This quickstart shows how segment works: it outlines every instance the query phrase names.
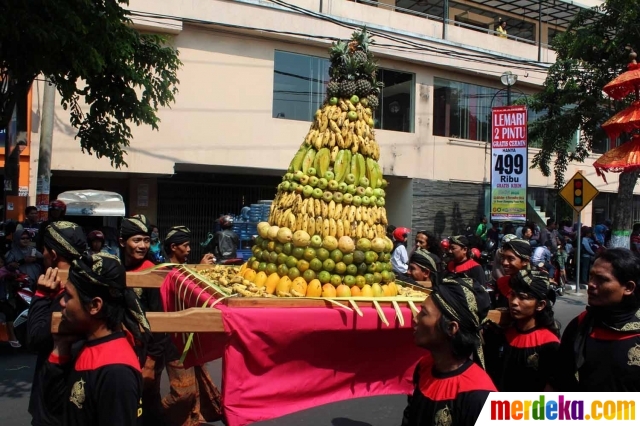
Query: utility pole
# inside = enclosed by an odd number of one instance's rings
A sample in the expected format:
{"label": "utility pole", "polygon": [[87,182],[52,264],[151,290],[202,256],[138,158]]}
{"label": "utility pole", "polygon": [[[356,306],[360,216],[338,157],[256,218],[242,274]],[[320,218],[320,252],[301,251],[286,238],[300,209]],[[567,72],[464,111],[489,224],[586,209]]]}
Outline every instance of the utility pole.
{"label": "utility pole", "polygon": [[38,209],[39,221],[46,221],[48,218],[48,211],[50,191],[51,162],[55,101],[56,87],[49,82],[46,82],[44,87],[42,116],[40,130],[40,140],[37,179],[36,202]]}

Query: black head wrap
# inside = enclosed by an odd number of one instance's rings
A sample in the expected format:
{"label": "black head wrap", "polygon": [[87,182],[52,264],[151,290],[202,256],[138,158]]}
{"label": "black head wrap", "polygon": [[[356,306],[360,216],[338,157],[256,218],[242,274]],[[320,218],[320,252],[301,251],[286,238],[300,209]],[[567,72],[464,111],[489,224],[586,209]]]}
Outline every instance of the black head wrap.
{"label": "black head wrap", "polygon": [[486,318],[490,307],[490,297],[484,287],[470,279],[453,276],[445,277],[440,283],[436,284],[430,296],[447,319],[458,322],[461,331],[472,334],[478,338],[478,344],[474,355],[477,361],[484,369],[484,357],[480,343],[481,339],[480,333],[482,324]]}
{"label": "black head wrap", "polygon": [[145,215],[135,215],[128,218],[124,218],[121,224],[120,237],[126,240],[133,236],[138,235],[151,236],[151,225]]}
{"label": "black head wrap", "polygon": [[133,335],[139,341],[144,342],[148,341],[150,328],[138,298],[134,291],[126,286],[126,271],[118,258],[107,253],[101,253],[90,255],[86,253],[81,257],[73,261],[69,274],[69,279],[78,291],[88,297],[102,297],[107,304],[118,305],[124,308],[123,324]]}
{"label": "black head wrap", "polygon": [[84,233],[81,227],[75,223],[64,221],[57,221],[47,226],[44,232],[43,238],[44,244],[47,248],[54,250],[56,254],[70,261],[80,258],[87,248],[87,241]]}
{"label": "black head wrap", "polygon": [[460,246],[463,247],[468,247],[469,243],[468,238],[462,235],[458,235],[460,236],[454,236],[449,238],[451,244],[455,244]]}
{"label": "black head wrap", "polygon": [[502,247],[502,251],[506,250],[510,250],[514,252],[518,257],[524,260],[530,260],[532,252],[531,246],[529,242],[525,240],[516,238],[504,243]]}
{"label": "black head wrap", "polygon": [[173,244],[179,245],[191,240],[191,231],[185,226],[175,226],[170,229],[165,238],[164,242],[166,246]]}
{"label": "black head wrap", "polygon": [[440,260],[438,257],[424,249],[416,249],[412,254],[410,258],[409,263],[414,263],[418,265],[423,268],[427,269],[434,273],[438,273],[439,271],[438,265],[440,264]]}
{"label": "black head wrap", "polygon": [[548,274],[542,271],[524,269],[511,276],[509,283],[510,287],[515,291],[526,293],[532,295],[538,300],[545,300],[556,299],[551,295],[556,293],[552,292]]}

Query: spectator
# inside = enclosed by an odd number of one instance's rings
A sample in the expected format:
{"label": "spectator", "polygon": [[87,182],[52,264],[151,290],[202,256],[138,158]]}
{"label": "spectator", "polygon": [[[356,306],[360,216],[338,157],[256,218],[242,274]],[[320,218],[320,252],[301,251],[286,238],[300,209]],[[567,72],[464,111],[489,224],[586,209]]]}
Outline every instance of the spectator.
{"label": "spectator", "polygon": [[492,240],[496,244],[498,244],[500,235],[499,227],[497,222],[492,222],[492,227],[487,232],[485,241],[488,240]]}
{"label": "spectator", "polygon": [[640,253],[640,223],[635,223],[633,226],[632,233],[630,239],[630,249],[636,253]]}
{"label": "spectator", "polygon": [[486,241],[487,237],[488,230],[487,223],[487,218],[486,216],[482,216],[481,221],[477,228],[475,232],[475,236],[479,238],[484,242]]}
{"label": "spectator", "polygon": [[35,285],[41,273],[42,269],[38,261],[43,258],[42,253],[35,248],[31,246],[31,236],[20,228],[14,232],[12,245],[12,249],[5,255],[5,261],[13,268],[19,269],[23,273],[29,276],[29,279],[32,285]]}
{"label": "spectator", "polygon": [[543,266],[547,271],[550,277],[553,277],[555,270],[552,264],[551,242],[546,240],[545,245],[539,246],[534,249],[533,255],[531,259],[531,262],[534,267],[538,267],[540,263],[544,265]]}
{"label": "spectator", "polygon": [[407,228],[401,227],[395,229],[393,232],[393,237],[394,247],[391,260],[393,271],[397,274],[405,275],[408,271],[408,265],[409,257],[405,246],[408,236],[411,231]]}
{"label": "spectator", "polygon": [[553,254],[557,249],[557,242],[558,234],[556,229],[556,225],[555,220],[551,218],[547,220],[547,227],[540,232],[539,244],[544,246],[547,241],[550,241],[551,245],[550,249]]}
{"label": "spectator", "polygon": [[580,259],[581,263],[580,268],[580,283],[583,284],[587,283],[590,277],[588,277],[592,262],[594,261],[596,255],[592,247],[594,243],[592,236],[592,229],[589,227],[584,227],[582,231],[582,240],[580,246]]}
{"label": "spectator", "polygon": [[499,18],[498,26],[497,26],[495,30],[498,34],[497,35],[501,38],[506,38],[508,37],[507,28],[506,30],[507,25],[506,21],[503,20]]}
{"label": "spectator", "polygon": [[37,207],[33,206],[28,206],[25,210],[25,215],[26,219],[17,226],[21,227],[31,238],[30,246],[36,247],[37,240],[39,229],[38,212]]}

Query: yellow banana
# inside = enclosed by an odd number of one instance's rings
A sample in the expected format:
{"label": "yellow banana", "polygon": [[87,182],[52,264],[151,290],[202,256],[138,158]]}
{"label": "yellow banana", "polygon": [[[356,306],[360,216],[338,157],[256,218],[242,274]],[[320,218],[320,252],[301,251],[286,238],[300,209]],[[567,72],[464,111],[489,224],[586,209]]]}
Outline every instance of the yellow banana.
{"label": "yellow banana", "polygon": [[355,215],[355,219],[358,221],[362,221],[363,220],[362,213],[362,206],[358,206],[356,209]]}
{"label": "yellow banana", "polygon": [[346,135],[345,142],[345,148],[347,149],[351,147],[353,143],[353,134],[350,132],[349,131]]}
{"label": "yellow banana", "polygon": [[348,220],[349,216],[350,209],[349,206],[344,206],[343,209],[342,213],[340,218],[344,221]]}
{"label": "yellow banana", "polygon": [[381,207],[381,223],[384,225],[388,225],[387,215],[386,213],[386,209],[383,207]]}
{"label": "yellow banana", "polygon": [[330,123],[329,125],[332,132],[336,134],[341,134],[341,130],[340,128],[335,121],[330,121]]}
{"label": "yellow banana", "polygon": [[321,117],[321,122],[319,130],[322,134],[327,129],[328,125],[328,118],[326,113],[323,113]]}
{"label": "yellow banana", "polygon": [[[335,133],[331,132],[330,134],[329,141],[329,147],[333,148],[336,147],[336,137]],[[335,159],[331,160],[334,161],[335,161]]]}
{"label": "yellow banana", "polygon": [[304,231],[307,232],[308,228],[308,216],[305,214],[301,214],[302,220],[301,226],[299,229]]}
{"label": "yellow banana", "polygon": [[352,205],[353,206],[350,206],[348,219],[350,222],[354,222],[356,219],[356,207]]}
{"label": "yellow banana", "polygon": [[375,231],[373,227],[370,227],[367,233],[368,238],[370,239],[374,239],[375,237]]}
{"label": "yellow banana", "polygon": [[328,204],[323,200],[321,201],[322,211],[322,217],[327,218],[328,216]]}
{"label": "yellow banana", "polygon": [[322,232],[322,236],[323,238],[329,236],[330,227],[329,223],[329,219],[324,219],[323,223]]}
{"label": "yellow banana", "polygon": [[350,236],[354,235],[352,233],[351,223],[347,220],[342,220],[344,231],[344,235],[346,236]]}
{"label": "yellow banana", "polygon": [[344,100],[340,99],[339,102],[340,107],[342,110],[343,111],[349,111],[349,108],[347,104]]}
{"label": "yellow banana", "polygon": [[336,220],[336,238],[340,239],[342,237],[345,235],[344,231],[345,231],[343,223],[341,219],[337,219],[339,220]]}
{"label": "yellow banana", "polygon": [[360,239],[361,238],[363,238],[363,223],[359,221],[356,230],[356,237]]}
{"label": "yellow banana", "polygon": [[311,145],[316,131],[315,129],[311,129],[305,138],[305,144],[310,145]]}
{"label": "yellow banana", "polygon": [[313,235],[316,233],[315,226],[315,220],[313,216],[312,215],[308,215],[307,217],[308,219],[307,224],[307,228],[306,230],[309,235]]}
{"label": "yellow banana", "polygon": [[356,107],[352,104],[350,100],[346,100],[346,104],[347,104],[349,110],[352,111],[356,111]]}
{"label": "yellow banana", "polygon": [[333,111],[330,117],[333,121],[337,120],[340,116],[342,112],[339,107],[335,106],[333,107]]}
{"label": "yellow banana", "polygon": [[291,231],[294,232],[296,229],[297,220],[295,215],[293,213],[289,212],[288,219],[288,226]]}
{"label": "yellow banana", "polygon": [[[303,229],[302,226],[303,222],[303,218],[307,216],[299,215],[297,217],[294,215],[295,220],[295,224],[294,228],[290,229],[292,230],[292,232]],[[305,229],[306,231],[306,226]]]}
{"label": "yellow banana", "polygon": [[293,201],[292,206],[294,206],[298,205],[302,203],[302,195],[298,193],[299,194],[296,194]]}
{"label": "yellow banana", "polygon": [[336,237],[337,233],[337,226],[336,221],[332,218],[330,218],[329,221],[329,235],[335,237]]}
{"label": "yellow banana", "polygon": [[335,211],[333,215],[334,219],[339,220],[342,216],[343,205],[341,204],[337,204],[336,207]]}
{"label": "yellow banana", "polygon": [[[331,162],[334,163],[335,163],[336,160],[339,152],[340,151],[339,147],[334,145],[331,151]],[[334,134],[332,132],[332,138],[334,141],[335,142]]]}
{"label": "yellow banana", "polygon": [[368,238],[369,232],[369,227],[367,223],[366,222],[362,222],[363,226],[362,233],[364,238]]}
{"label": "yellow banana", "polygon": [[322,234],[323,226],[323,222],[322,217],[318,216],[315,220],[315,234],[323,235]]}
{"label": "yellow banana", "polygon": [[314,206],[314,200],[310,198],[309,197],[306,210],[306,214],[307,214],[312,217],[315,217]]}
{"label": "yellow banana", "polygon": [[327,129],[326,128],[323,134],[323,146],[327,147],[329,144],[331,132]]}
{"label": "yellow banana", "polygon": [[319,132],[317,132],[317,136],[315,138],[314,144],[313,144],[315,149],[319,151],[322,147],[323,137],[323,133]]}
{"label": "yellow banana", "polygon": [[309,203],[310,198],[306,198],[302,203],[300,207],[300,213],[304,215],[306,215],[307,211],[307,207]]}
{"label": "yellow banana", "polygon": [[349,132],[349,122],[347,121],[345,121],[342,126],[341,131],[341,135],[344,137],[342,138],[346,138]]}
{"label": "yellow banana", "polygon": [[319,216],[322,214],[322,210],[321,201],[318,199],[314,199],[314,212],[315,216]]}
{"label": "yellow banana", "polygon": [[341,148],[345,148],[345,141],[341,134],[337,132],[336,137],[336,141],[337,145]]}
{"label": "yellow banana", "polygon": [[335,214],[336,207],[336,203],[332,200],[329,202],[328,209],[328,216],[329,218],[333,218]]}

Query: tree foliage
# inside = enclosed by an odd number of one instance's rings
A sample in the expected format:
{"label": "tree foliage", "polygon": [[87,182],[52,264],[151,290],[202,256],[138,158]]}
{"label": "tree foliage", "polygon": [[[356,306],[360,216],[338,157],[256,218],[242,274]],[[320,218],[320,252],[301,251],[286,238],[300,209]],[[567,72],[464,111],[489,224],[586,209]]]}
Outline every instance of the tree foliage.
{"label": "tree foliage", "polygon": [[[570,161],[584,161],[592,150],[593,144],[607,137],[601,126],[606,120],[629,104],[631,98],[620,102],[613,102],[601,91],[604,86],[626,69],[630,47],[640,49],[640,33],[638,25],[640,12],[640,0],[609,0],[594,9],[583,10],[570,25],[567,31],[557,36],[552,43],[557,55],[556,61],[550,68],[542,91],[527,100],[528,107],[537,112],[546,112],[545,116],[530,127],[530,139],[540,143],[541,151],[535,155],[532,166],[539,168],[545,176],[549,176],[553,167],[556,186],[561,187],[564,183],[564,174]],[[574,147],[575,131],[582,130],[578,145]]]}
{"label": "tree foliage", "polygon": [[75,129],[83,152],[109,158],[114,167],[126,165],[124,155],[132,137],[131,126],[148,125],[157,130],[159,121],[156,114],[159,107],[168,107],[174,102],[178,83],[177,72],[181,64],[176,50],[167,44],[167,38],[158,35],[141,33],[134,29],[125,6],[129,0],[2,0],[0,7],[0,127],[6,127],[18,98],[27,94],[32,83],[39,75],[43,75],[56,85],[64,108],[69,110],[71,124]]}

